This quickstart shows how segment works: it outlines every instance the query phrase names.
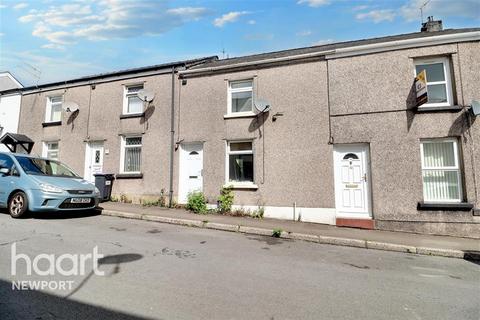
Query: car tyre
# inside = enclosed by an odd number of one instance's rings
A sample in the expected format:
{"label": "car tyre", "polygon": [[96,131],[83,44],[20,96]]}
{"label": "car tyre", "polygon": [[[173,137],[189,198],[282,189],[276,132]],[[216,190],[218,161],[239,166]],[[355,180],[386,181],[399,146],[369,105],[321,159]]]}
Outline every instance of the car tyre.
{"label": "car tyre", "polygon": [[26,195],[24,192],[18,191],[11,196],[8,203],[8,210],[12,218],[19,218],[23,216],[27,211],[28,207],[28,200]]}

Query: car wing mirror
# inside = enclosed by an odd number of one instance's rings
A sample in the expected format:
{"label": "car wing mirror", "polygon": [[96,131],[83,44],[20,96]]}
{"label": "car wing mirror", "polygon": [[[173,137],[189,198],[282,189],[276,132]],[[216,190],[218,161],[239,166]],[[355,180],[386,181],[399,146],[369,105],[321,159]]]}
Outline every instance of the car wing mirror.
{"label": "car wing mirror", "polygon": [[1,175],[5,176],[10,174],[10,169],[6,168],[0,168],[0,174],[3,174]]}

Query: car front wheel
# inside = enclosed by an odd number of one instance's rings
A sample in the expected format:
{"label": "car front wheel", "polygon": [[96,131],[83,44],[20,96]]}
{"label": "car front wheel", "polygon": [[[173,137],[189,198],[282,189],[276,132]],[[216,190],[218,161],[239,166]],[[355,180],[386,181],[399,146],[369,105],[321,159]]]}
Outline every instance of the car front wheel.
{"label": "car front wheel", "polygon": [[13,218],[19,218],[24,215],[27,210],[28,206],[27,198],[25,193],[20,191],[12,195],[12,196],[9,201],[8,206],[8,210],[10,214]]}

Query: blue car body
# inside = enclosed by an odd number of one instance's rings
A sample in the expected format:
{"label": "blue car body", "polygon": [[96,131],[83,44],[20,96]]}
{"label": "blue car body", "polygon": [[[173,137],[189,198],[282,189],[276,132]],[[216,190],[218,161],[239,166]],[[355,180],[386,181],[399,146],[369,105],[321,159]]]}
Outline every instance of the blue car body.
{"label": "blue car body", "polygon": [[34,212],[45,211],[59,211],[86,210],[95,208],[98,204],[100,200],[100,195],[99,191],[93,184],[79,176],[69,169],[76,176],[60,176],[44,174],[33,174],[27,171],[21,164],[19,160],[30,162],[54,163],[69,168],[57,161],[30,155],[0,152],[0,170],[10,172],[0,172],[0,207],[6,208],[12,195],[21,190],[27,196],[28,211]]}

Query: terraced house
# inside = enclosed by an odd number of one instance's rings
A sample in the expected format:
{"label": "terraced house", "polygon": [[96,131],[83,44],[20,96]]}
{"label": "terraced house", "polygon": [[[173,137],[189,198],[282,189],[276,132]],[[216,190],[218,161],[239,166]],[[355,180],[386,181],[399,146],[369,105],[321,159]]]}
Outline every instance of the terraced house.
{"label": "terraced house", "polygon": [[[180,203],[185,203],[188,193],[200,189],[215,206],[221,186],[234,186],[236,205],[251,209],[263,206],[266,217],[369,228],[472,237],[480,237],[479,197],[480,183],[480,127],[471,109],[472,100],[480,100],[480,29],[442,29],[436,21],[429,21],[421,32],[296,49],[221,60],[213,57],[118,72],[23,89],[19,131],[36,141],[34,152],[63,160],[90,180],[95,172],[115,173],[114,194],[123,194],[136,202],[141,198],[168,195]],[[414,83],[415,75],[426,69],[428,101],[418,106]],[[136,94],[142,87],[156,94],[152,102],[144,104]],[[65,112],[63,107],[73,102],[80,107],[77,112]]]}

